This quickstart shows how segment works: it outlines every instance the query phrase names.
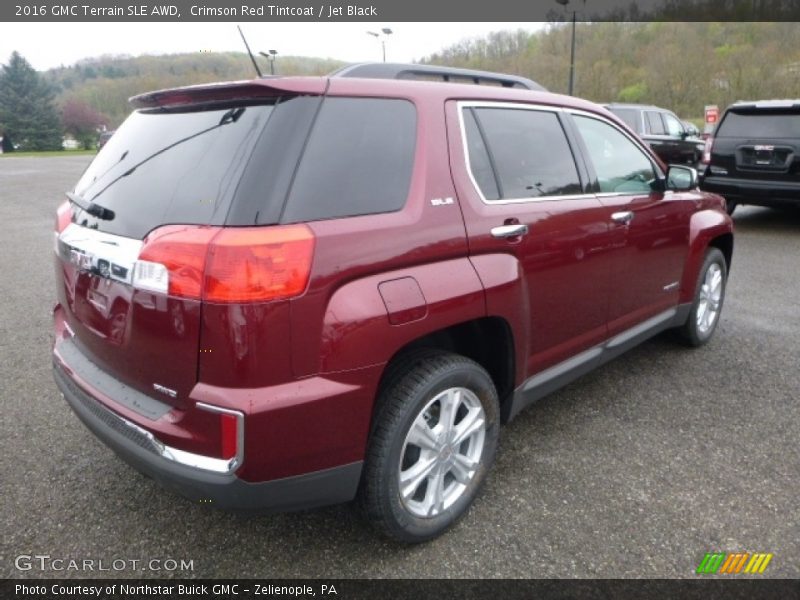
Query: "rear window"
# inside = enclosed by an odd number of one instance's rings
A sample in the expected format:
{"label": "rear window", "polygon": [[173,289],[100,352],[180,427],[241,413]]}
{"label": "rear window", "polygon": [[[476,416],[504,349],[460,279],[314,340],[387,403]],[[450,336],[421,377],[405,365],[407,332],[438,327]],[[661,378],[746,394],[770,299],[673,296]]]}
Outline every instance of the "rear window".
{"label": "rear window", "polygon": [[132,114],[112,137],[81,178],[74,192],[87,203],[93,202],[116,213],[112,220],[99,220],[77,209],[77,223],[113,234],[140,239],[157,227],[168,224],[249,225],[300,222],[397,211],[404,206],[409,190],[416,137],[416,110],[411,102],[395,99],[355,98],[326,98],[309,96],[280,98],[269,104],[187,112],[139,111]]}
{"label": "rear window", "polygon": [[141,239],[154,228],[164,224],[223,224],[233,192],[254,145],[273,109],[273,105],[257,105],[191,112],[135,111],[108,141],[76,185],[75,193],[86,202],[93,202],[113,211],[116,215],[110,220],[98,220],[75,208],[77,222],[112,234]]}
{"label": "rear window", "polygon": [[607,107],[609,111],[616,115],[618,117],[629,127],[635,132],[641,133],[641,126],[639,116],[640,111],[637,109],[627,109],[611,107]]}
{"label": "rear window", "polygon": [[758,138],[800,138],[800,111],[776,111],[755,113],[729,111],[719,126],[715,137]]}
{"label": "rear window", "polygon": [[667,133],[663,122],[660,113],[653,111],[647,111],[644,113],[648,126],[648,130],[650,134],[657,135],[663,135]]}

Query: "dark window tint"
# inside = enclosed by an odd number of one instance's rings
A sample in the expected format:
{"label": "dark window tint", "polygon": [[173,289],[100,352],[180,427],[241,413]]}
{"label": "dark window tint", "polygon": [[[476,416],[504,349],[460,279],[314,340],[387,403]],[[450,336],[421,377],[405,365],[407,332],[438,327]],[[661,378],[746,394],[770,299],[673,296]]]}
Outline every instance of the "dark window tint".
{"label": "dark window tint", "polygon": [[274,224],[278,222],[283,208],[292,178],[312,123],[322,98],[313,96],[302,96],[283,99],[275,108],[253,152],[239,183],[226,223],[232,225]]}
{"label": "dark window tint", "polygon": [[641,133],[640,112],[638,109],[629,109],[612,107],[608,107],[608,110],[617,116],[631,128],[634,132]]}
{"label": "dark window tint", "polygon": [[469,109],[464,112],[464,120],[470,169],[476,183],[487,200],[495,200],[499,198],[499,193],[494,173],[485,143],[475,120],[473,111]]}
{"label": "dark window tint", "polygon": [[134,112],[108,141],[76,185],[75,192],[87,202],[94,202],[113,211],[116,216],[111,220],[98,220],[80,211],[76,214],[77,223],[127,237],[141,238],[154,228],[168,223],[205,224],[220,224],[224,222],[232,193],[256,140],[273,110],[272,106],[263,105],[194,112]]}
{"label": "dark window tint", "polygon": [[648,124],[648,129],[650,134],[659,135],[665,135],[666,131],[660,113],[653,111],[645,111],[645,118]]}
{"label": "dark window tint", "polygon": [[405,204],[409,188],[413,164],[416,133],[416,113],[413,104],[404,100],[351,98],[329,98],[324,101],[297,170],[282,218],[282,222],[298,222],[397,211]]}
{"label": "dark window tint", "polygon": [[596,172],[601,193],[650,193],[652,184],[656,177],[656,173],[651,162],[641,149],[617,128],[606,122],[591,118],[576,115],[574,119]]}
{"label": "dark window tint", "polygon": [[546,111],[498,108],[477,108],[475,113],[486,140],[499,179],[501,196],[507,199],[576,194],[582,191],[576,165],[565,134],[556,114]]}
{"label": "dark window tint", "polygon": [[800,111],[782,111],[754,113],[738,112],[730,111],[718,127],[716,137],[767,138],[800,138]]}

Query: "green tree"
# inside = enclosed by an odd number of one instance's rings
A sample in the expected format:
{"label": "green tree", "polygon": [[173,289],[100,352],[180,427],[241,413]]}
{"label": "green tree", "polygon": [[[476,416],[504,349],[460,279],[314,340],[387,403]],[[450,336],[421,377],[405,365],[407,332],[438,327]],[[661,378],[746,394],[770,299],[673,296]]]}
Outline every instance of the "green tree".
{"label": "green tree", "polygon": [[57,150],[62,148],[62,134],[59,116],[54,103],[54,91],[16,50],[11,56],[7,65],[3,65],[0,74],[0,131],[14,142],[26,150]]}

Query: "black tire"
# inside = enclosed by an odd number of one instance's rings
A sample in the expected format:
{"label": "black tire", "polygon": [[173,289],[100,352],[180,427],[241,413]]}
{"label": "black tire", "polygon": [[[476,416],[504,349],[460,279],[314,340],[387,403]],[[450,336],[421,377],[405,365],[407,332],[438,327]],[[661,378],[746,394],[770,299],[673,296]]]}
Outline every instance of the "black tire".
{"label": "black tire", "polygon": [[[463,516],[480,490],[495,457],[499,432],[499,406],[497,392],[490,376],[479,364],[465,357],[436,350],[422,350],[413,352],[399,359],[391,366],[380,392],[366,457],[359,496],[361,507],[370,523],[389,538],[406,543],[420,543],[437,537]],[[400,475],[410,456],[416,452],[419,463],[423,463],[423,453],[437,458],[428,458],[426,464],[438,460],[435,473],[444,473],[448,463],[456,460],[455,455],[467,451],[476,452],[480,445],[480,457],[468,482],[459,482],[452,471],[441,475],[440,499],[449,488],[453,499],[450,505],[439,504],[432,516],[419,516],[412,505],[428,500],[430,480],[427,475],[413,497],[402,499],[401,494]],[[425,418],[424,424],[433,432],[441,423],[436,416],[435,428],[431,426],[431,416],[437,409],[444,411],[445,398],[459,398],[450,404],[455,406],[452,431],[460,424],[466,425],[468,416],[479,414],[476,400],[482,408],[485,427],[481,446],[477,440],[481,434],[472,434],[459,444],[439,451],[425,450],[410,443],[406,446],[406,438],[416,421]],[[464,389],[471,393],[458,392],[455,396],[447,396],[447,391]],[[430,493],[435,497],[437,492],[432,486]],[[417,465],[412,462],[406,473]]]}
{"label": "black tire", "polygon": [[728,215],[732,215],[739,204],[735,201],[726,199],[725,204],[725,208]]}
{"label": "black tire", "polygon": [[[702,346],[710,340],[718,324],[724,301],[727,278],[727,264],[724,256],[718,248],[709,248],[706,252],[705,258],[698,276],[694,298],[689,316],[686,323],[677,330],[680,338],[687,344],[693,347]],[[721,284],[720,295],[713,320],[707,328],[702,326],[698,318],[699,314],[702,309],[704,286],[709,270],[717,268],[721,274]]]}

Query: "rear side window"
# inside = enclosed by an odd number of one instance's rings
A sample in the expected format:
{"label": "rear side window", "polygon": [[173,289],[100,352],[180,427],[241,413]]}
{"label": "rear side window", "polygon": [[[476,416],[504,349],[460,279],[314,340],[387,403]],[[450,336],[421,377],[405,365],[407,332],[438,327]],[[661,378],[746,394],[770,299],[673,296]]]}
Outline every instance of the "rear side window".
{"label": "rear side window", "polygon": [[[496,173],[496,179],[499,186],[499,197],[505,199],[518,199],[577,194],[582,192],[578,171],[564,131],[556,114],[548,111],[507,108],[475,108],[474,113]],[[491,200],[495,198],[491,180],[484,176],[480,177],[472,171],[486,199]],[[472,139],[478,132],[467,128],[467,143],[470,150],[478,144],[477,140]],[[470,155],[470,166],[473,167],[473,159]]]}
{"label": "rear side window", "polygon": [[483,137],[476,122],[473,110],[465,110],[464,120],[470,169],[474,179],[484,196],[485,200],[498,200],[500,196],[495,175]]}
{"label": "rear side window", "polygon": [[665,135],[666,131],[660,113],[653,111],[646,111],[645,116],[648,126],[649,133],[656,135]]}
{"label": "rear side window", "polygon": [[397,211],[403,207],[408,194],[413,166],[416,137],[416,112],[412,102],[396,99],[349,98],[328,98],[323,103],[307,143],[293,181],[281,220],[286,223],[317,220]]}
{"label": "rear side window", "polygon": [[611,107],[607,109],[618,117],[636,133],[641,133],[641,125],[639,117],[640,113],[639,109],[630,109]]}
{"label": "rear side window", "polygon": [[800,111],[782,111],[751,113],[729,111],[719,126],[715,137],[760,138],[800,138]]}

